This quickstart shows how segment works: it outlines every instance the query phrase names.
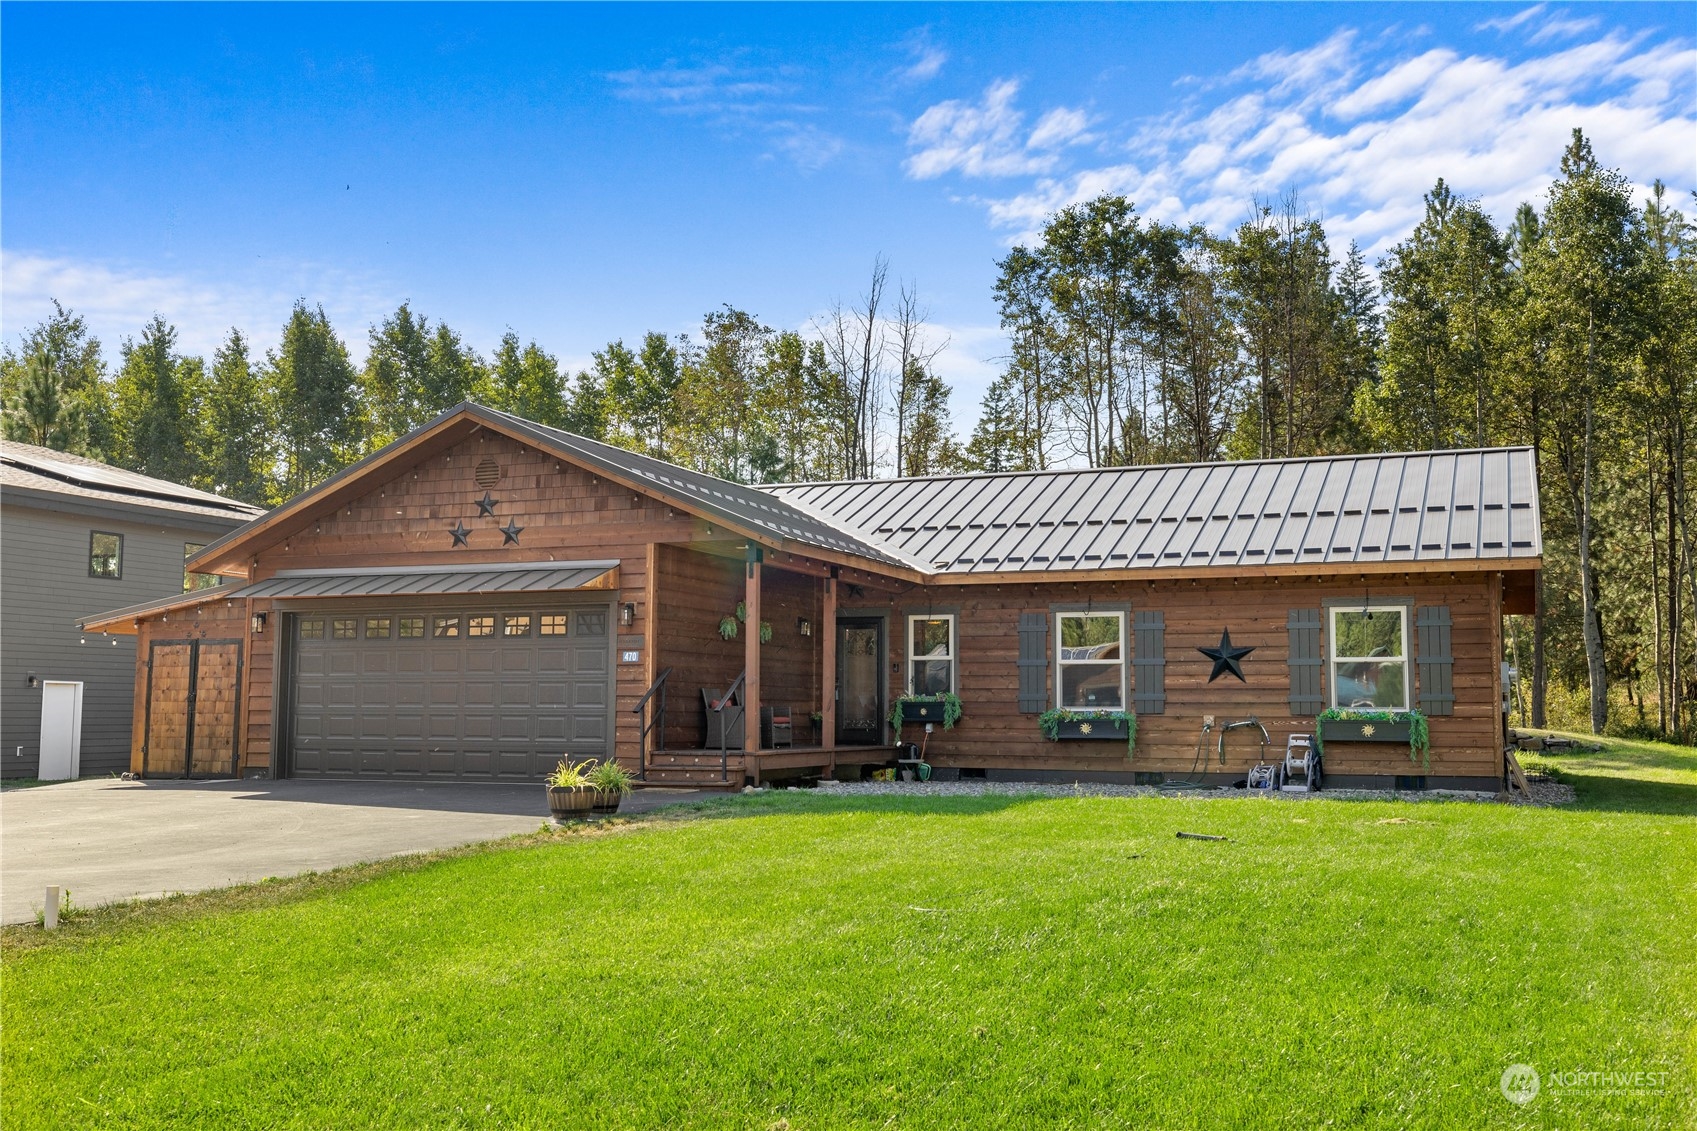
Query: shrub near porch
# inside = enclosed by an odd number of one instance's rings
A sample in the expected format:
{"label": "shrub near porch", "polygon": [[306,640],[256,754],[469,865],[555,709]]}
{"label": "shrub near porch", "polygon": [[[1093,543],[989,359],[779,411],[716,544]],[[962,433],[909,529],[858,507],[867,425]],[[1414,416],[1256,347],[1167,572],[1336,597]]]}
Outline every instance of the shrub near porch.
{"label": "shrub near porch", "polygon": [[[1697,916],[1697,819],[1677,802],[1697,791],[1697,756],[1614,745],[1600,775],[1573,774],[1581,806],[1550,811],[1479,804],[1177,799],[870,799],[783,792],[704,805],[704,819],[648,822],[614,835],[555,837],[415,866],[387,865],[368,883],[311,882],[281,901],[253,888],[208,901],[212,911],[95,915],[58,939],[11,932],[4,990],[5,1126],[279,1126],[836,1126],[1689,1127],[1696,1118],[1691,1039],[1697,1007],[1689,934]],[[1522,1109],[1504,1100],[1497,1081],[1517,1061],[1551,1074],[1573,1070],[1666,1072],[1656,1095],[1544,1094]],[[1608,786],[1653,762],[1636,792]],[[1178,830],[1225,834],[1224,843],[1175,839]]]}

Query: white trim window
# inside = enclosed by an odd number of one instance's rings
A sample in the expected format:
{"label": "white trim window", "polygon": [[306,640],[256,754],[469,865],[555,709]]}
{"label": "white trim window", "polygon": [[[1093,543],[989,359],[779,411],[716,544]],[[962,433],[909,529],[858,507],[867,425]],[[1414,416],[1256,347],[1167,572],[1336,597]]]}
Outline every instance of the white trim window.
{"label": "white trim window", "polygon": [[1126,617],[1123,612],[1061,612],[1056,614],[1056,707],[1067,710],[1107,712],[1123,711],[1127,702]]}
{"label": "white trim window", "polygon": [[907,617],[908,691],[915,695],[935,695],[956,692],[956,617],[951,614],[911,615]]}
{"label": "white trim window", "polygon": [[1328,611],[1328,659],[1329,681],[1333,706],[1342,709],[1383,710],[1408,710],[1409,702],[1408,608],[1404,605],[1371,605],[1364,607],[1334,606]]}

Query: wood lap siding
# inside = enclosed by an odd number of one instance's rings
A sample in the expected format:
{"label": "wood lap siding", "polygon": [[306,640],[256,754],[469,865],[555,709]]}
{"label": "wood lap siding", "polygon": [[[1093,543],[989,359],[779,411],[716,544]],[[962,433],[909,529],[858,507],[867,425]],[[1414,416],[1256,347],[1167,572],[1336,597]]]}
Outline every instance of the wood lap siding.
{"label": "wood lap siding", "polygon": [[670,749],[701,748],[706,732],[700,691],[704,688],[725,690],[744,667],[743,632],[750,626],[740,625],[737,639],[726,641],[717,632],[721,618],[732,613],[744,594],[743,562],[673,546],[657,547],[659,648],[655,657],[657,669],[673,668],[667,684],[667,721],[665,746]]}
{"label": "wood lap siding", "polygon": [[[957,728],[932,734],[926,757],[936,765],[1116,772],[1132,769],[1182,774],[1191,767],[1204,713],[1225,721],[1257,715],[1268,728],[1279,753],[1288,734],[1313,732],[1314,713],[1292,713],[1289,668],[1292,608],[1314,606],[1329,597],[1360,596],[1359,585],[1257,582],[1085,583],[1064,586],[1065,600],[1129,601],[1137,612],[1162,614],[1164,629],[1164,712],[1140,715],[1136,757],[1130,765],[1118,745],[1100,742],[1051,743],[1043,739],[1027,706],[1031,686],[1022,686],[1021,639],[1049,638],[1043,615],[1030,611],[1058,591],[1045,586],[921,587],[902,594],[903,605],[930,600],[960,608],[960,689],[965,715]],[[1494,777],[1499,773],[1490,575],[1425,578],[1414,576],[1380,584],[1385,595],[1409,595],[1422,604],[1440,596],[1452,613],[1454,715],[1431,719],[1432,769],[1413,769],[1405,747],[1360,744],[1330,750],[1332,773],[1383,775],[1423,772],[1443,776]],[[1246,685],[1227,675],[1209,684],[1212,663],[1197,650],[1217,645],[1222,629],[1229,629],[1234,644],[1257,649],[1244,662]],[[1226,738],[1227,771],[1242,772],[1262,753],[1254,731],[1234,731]],[[1208,741],[1208,771],[1221,770],[1214,754],[1217,732]]]}

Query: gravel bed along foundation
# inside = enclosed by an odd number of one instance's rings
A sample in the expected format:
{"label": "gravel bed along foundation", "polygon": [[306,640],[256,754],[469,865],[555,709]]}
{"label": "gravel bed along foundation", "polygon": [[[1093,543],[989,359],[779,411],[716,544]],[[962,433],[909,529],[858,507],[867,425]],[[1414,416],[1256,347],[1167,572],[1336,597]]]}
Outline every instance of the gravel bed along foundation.
{"label": "gravel bed along foundation", "polygon": [[[1422,791],[1355,789],[1324,789],[1317,793],[1288,793],[1212,787],[1192,788],[1084,782],[1070,784],[1002,781],[966,780],[947,782],[819,782],[819,788],[835,795],[981,796],[988,795],[1035,795],[1047,797],[1137,797],[1162,796],[1212,800],[1253,798],[1263,800],[1301,800],[1320,799],[1367,801],[1496,801],[1497,795],[1485,792],[1435,789]],[[1531,802],[1515,799],[1515,803],[1545,806],[1571,803],[1574,799],[1573,787],[1547,781],[1533,781]]]}

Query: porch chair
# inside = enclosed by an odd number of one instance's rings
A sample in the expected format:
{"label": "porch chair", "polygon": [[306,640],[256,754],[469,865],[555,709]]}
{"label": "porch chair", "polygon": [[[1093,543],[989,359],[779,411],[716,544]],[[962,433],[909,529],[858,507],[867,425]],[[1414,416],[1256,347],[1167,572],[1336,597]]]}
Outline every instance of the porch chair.
{"label": "porch chair", "polygon": [[722,745],[728,749],[742,750],[744,743],[744,709],[741,690],[720,710],[714,710],[722,697],[722,693],[715,689],[702,688],[702,693],[706,722],[706,747],[716,749]]}
{"label": "porch chair", "polygon": [[761,732],[762,746],[767,749],[792,747],[793,743],[792,715],[790,705],[772,705],[761,707]]}

